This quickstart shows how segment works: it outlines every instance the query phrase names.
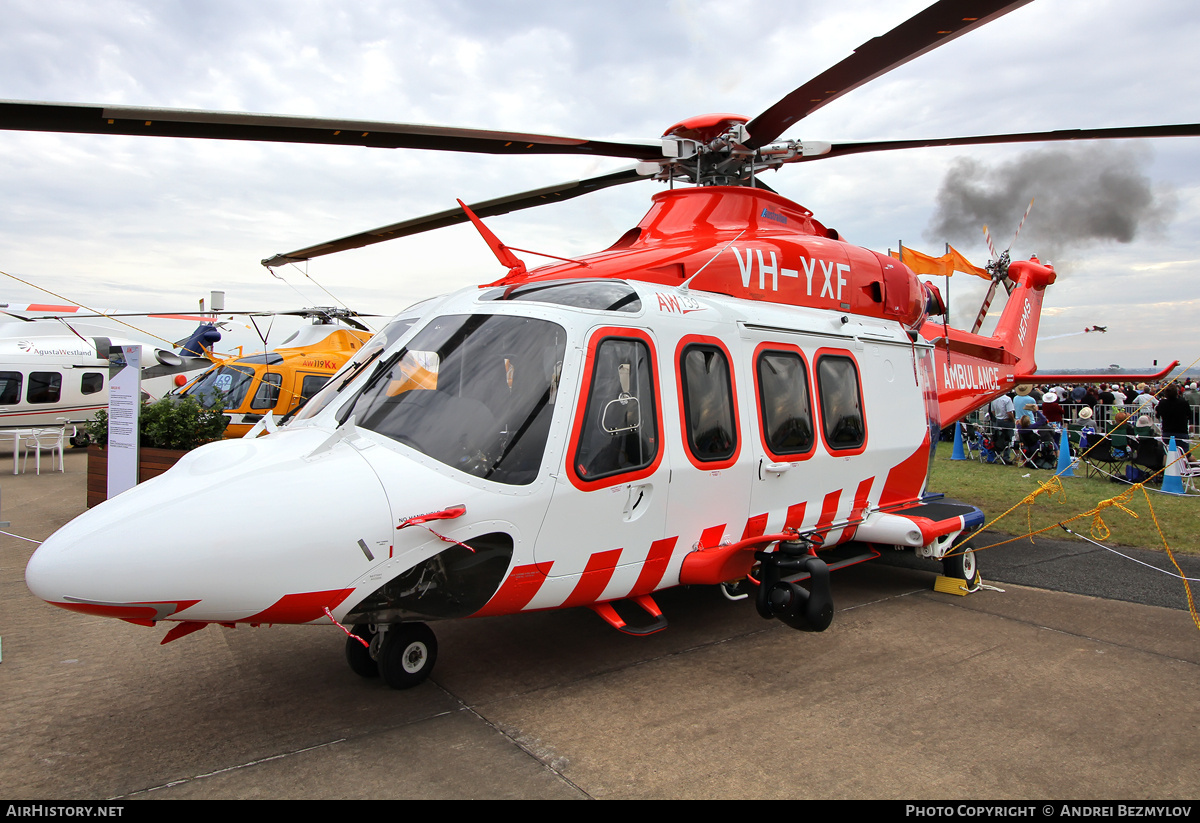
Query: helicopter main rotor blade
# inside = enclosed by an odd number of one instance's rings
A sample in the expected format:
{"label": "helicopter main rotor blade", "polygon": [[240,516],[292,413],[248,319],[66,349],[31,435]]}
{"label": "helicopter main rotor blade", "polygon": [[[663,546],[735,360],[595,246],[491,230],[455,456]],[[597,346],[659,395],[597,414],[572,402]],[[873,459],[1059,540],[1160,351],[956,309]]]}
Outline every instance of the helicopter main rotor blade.
{"label": "helicopter main rotor blade", "polygon": [[774,141],[798,121],[854,89],[1031,1],[1027,0],[940,0],[890,31],[858,47],[853,54],[793,91],[745,125],[750,137],[746,147],[760,148]]}
{"label": "helicopter main rotor blade", "polygon": [[[356,248],[465,222],[469,219],[462,209],[456,208],[408,220],[264,259],[261,264],[270,268],[305,261],[315,257]],[[582,180],[573,181],[468,205],[478,217],[490,217],[570,199],[601,189],[648,178],[648,174],[634,166],[607,174]]]}
{"label": "helicopter main rotor blade", "polygon": [[1200,136],[1200,124],[1165,125],[1087,129],[1076,129],[932,139],[926,140],[876,141],[833,143],[827,153],[802,158],[805,162],[814,160],[860,153],[920,148],[1036,142],[1053,142],[1102,139],[1125,139]]}
{"label": "helicopter main rotor blade", "polygon": [[656,160],[663,158],[661,143],[610,142],[525,133],[398,123],[191,110],[15,101],[0,101],[0,130],[153,136],[418,149],[498,154],[582,154]]}

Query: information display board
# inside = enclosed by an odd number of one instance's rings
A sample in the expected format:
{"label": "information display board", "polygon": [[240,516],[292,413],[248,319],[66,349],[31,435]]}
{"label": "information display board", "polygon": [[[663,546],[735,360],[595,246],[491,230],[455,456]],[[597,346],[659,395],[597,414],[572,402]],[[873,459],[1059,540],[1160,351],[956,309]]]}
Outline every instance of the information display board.
{"label": "information display board", "polygon": [[111,346],[109,355],[110,371],[109,383],[107,487],[109,499],[138,484],[139,418],[141,399],[141,345]]}

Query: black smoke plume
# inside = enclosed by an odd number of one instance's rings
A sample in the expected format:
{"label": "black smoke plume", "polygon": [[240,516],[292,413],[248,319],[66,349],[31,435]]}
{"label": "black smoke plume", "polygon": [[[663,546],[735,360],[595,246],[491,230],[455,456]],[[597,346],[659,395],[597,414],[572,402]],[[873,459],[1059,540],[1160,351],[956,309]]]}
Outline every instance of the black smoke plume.
{"label": "black smoke plume", "polygon": [[1151,161],[1151,151],[1142,145],[1090,143],[1041,149],[1024,153],[1016,159],[992,166],[970,158],[956,158],[940,187],[937,208],[926,234],[928,240],[975,246],[983,243],[982,225],[988,225],[998,252],[1007,248],[1031,197],[1037,200],[1013,250],[1015,259],[1036,251],[1043,260],[1054,260],[1065,251],[1101,242],[1128,243],[1143,234],[1161,232],[1173,217],[1177,203],[1173,190],[1152,183],[1146,171]]}

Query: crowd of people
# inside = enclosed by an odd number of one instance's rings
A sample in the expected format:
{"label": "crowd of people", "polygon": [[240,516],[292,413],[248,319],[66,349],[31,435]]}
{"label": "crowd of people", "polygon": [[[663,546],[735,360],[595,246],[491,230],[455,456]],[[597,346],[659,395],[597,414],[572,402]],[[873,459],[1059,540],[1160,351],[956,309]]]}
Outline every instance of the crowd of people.
{"label": "crowd of people", "polygon": [[1082,433],[1086,445],[1086,438],[1127,436],[1166,443],[1173,436],[1179,449],[1190,450],[1193,431],[1200,431],[1200,387],[1195,381],[1183,385],[1173,382],[1164,385],[1130,384],[1019,385],[979,410],[975,421],[984,425],[994,441],[999,459],[1009,462],[1014,451],[1019,450],[1025,463],[1040,468],[1054,468],[1050,463],[1057,449],[1058,438],[1065,426]]}

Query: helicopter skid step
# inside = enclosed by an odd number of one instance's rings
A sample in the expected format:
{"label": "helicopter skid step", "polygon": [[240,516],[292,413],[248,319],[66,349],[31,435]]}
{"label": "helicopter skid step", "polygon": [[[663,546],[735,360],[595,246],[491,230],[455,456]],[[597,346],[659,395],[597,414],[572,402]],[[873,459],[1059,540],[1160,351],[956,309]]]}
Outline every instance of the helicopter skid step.
{"label": "helicopter skid step", "polygon": [[[593,604],[589,606],[595,613],[612,626],[623,633],[636,636],[643,636],[656,633],[667,628],[668,624],[666,619],[657,605],[649,595],[641,595],[630,598],[626,601],[614,601]],[[619,615],[614,607],[613,602],[631,602],[636,604],[655,620],[651,624],[636,627],[628,625],[623,618]]]}

